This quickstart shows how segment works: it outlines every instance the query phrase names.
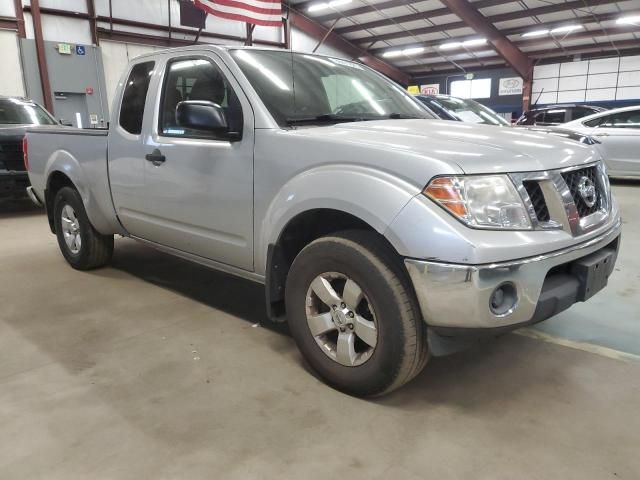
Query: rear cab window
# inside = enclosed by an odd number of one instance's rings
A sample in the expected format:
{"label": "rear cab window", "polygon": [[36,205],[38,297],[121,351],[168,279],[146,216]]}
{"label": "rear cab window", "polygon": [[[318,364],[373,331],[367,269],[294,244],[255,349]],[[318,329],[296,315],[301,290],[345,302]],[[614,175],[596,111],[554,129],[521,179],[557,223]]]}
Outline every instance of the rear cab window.
{"label": "rear cab window", "polygon": [[146,99],[152,72],[156,63],[152,61],[137,64],[133,67],[128,77],[123,91],[119,117],[119,125],[126,131],[137,136],[141,133]]}

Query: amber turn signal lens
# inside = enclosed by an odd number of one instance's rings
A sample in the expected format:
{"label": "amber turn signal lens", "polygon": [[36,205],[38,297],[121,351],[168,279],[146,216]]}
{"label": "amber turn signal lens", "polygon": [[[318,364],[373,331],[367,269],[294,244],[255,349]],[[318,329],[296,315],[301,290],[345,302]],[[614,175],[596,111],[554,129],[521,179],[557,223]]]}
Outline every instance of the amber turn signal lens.
{"label": "amber turn signal lens", "polygon": [[445,177],[439,177],[430,182],[428,186],[424,189],[423,193],[430,198],[435,201],[458,217],[466,217],[468,214],[466,203],[461,195],[460,188],[455,182],[455,178]]}

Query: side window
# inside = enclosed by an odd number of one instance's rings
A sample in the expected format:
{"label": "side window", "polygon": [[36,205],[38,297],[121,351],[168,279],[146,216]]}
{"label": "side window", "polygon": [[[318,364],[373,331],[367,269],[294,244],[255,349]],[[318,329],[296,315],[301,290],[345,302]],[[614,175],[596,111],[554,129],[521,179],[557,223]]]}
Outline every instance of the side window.
{"label": "side window", "polygon": [[596,118],[583,122],[583,125],[590,127],[596,127],[606,123],[610,116],[603,116]]}
{"label": "side window", "polygon": [[588,115],[591,115],[597,112],[589,108],[581,107],[576,107],[572,109],[571,114],[571,120],[579,119]]}
{"label": "side window", "polygon": [[136,135],[141,133],[144,111],[146,97],[149,86],[151,74],[155,64],[154,62],[144,62],[134,66],[127,80],[123,93],[119,120],[120,126],[128,132]]}
{"label": "side window", "polygon": [[190,129],[180,125],[177,119],[176,112],[178,104],[183,101],[194,100],[209,101],[221,107],[225,114],[230,131],[241,132],[243,123],[242,110],[241,105],[234,91],[219,68],[209,60],[189,58],[191,59],[176,59],[171,61],[168,66],[164,82],[160,110],[159,131],[161,135],[203,138],[219,138],[214,132]]}
{"label": "side window", "polygon": [[627,112],[622,112],[609,116],[610,120],[604,125],[610,128],[625,128],[640,129],[640,111],[629,111]]}
{"label": "side window", "polygon": [[565,119],[566,109],[561,109],[559,110],[549,110],[545,112],[544,122],[550,124],[558,124],[565,123]]}
{"label": "side window", "polygon": [[535,113],[534,120],[533,124],[544,123],[545,112],[544,111],[536,114]]}

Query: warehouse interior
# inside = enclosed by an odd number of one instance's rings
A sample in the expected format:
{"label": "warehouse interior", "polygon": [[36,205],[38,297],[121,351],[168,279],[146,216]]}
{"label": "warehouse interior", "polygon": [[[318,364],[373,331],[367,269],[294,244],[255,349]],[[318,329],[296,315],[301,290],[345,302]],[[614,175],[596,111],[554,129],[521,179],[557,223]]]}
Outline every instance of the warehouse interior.
{"label": "warehouse interior", "polygon": [[[640,479],[640,313],[640,212],[640,157],[635,149],[622,175],[607,164],[622,230],[615,267],[603,291],[538,324],[464,341],[466,347],[447,355],[431,355],[427,367],[404,387],[383,396],[362,399],[330,387],[297,347],[287,322],[274,322],[265,306],[265,285],[214,269],[118,234],[112,260],[105,268],[82,271],[71,269],[60,252],[47,207],[34,205],[20,184],[20,195],[0,190],[0,466],[0,478],[13,479],[205,479],[327,478],[346,474],[354,478],[443,479]],[[190,0],[1,0],[0,11],[0,97],[35,103],[45,109],[59,128],[96,131],[114,128],[130,63],[141,55],[164,56],[166,49],[217,45],[294,51],[364,65],[410,95],[473,100],[502,119],[490,128],[503,130],[530,127],[569,128],[581,108],[596,116],[612,109],[640,112],[640,0],[284,0],[278,26],[257,25],[209,14]],[[640,115],[624,129],[624,148],[640,147]],[[19,183],[7,162],[0,162],[0,177],[13,187]],[[596,151],[609,140],[593,132]],[[536,131],[527,147],[542,143]],[[456,120],[474,122],[472,112]],[[255,225],[278,222],[252,218]],[[91,177],[86,184],[94,186],[102,181]],[[339,189],[328,185],[328,198]],[[255,7],[261,0],[242,0]]]}

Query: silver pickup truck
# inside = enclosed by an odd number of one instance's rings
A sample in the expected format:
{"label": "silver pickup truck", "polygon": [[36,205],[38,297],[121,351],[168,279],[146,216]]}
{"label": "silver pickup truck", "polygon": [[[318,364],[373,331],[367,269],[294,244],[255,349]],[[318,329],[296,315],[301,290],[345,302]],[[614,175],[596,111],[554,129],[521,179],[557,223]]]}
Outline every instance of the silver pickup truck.
{"label": "silver pickup truck", "polygon": [[621,222],[601,158],[590,145],[524,130],[440,121],[401,88],[360,63],[329,57],[277,50],[206,46],[195,46],[159,52],[133,60],[119,83],[108,132],[57,127],[33,129],[27,135],[25,155],[31,182],[30,197],[46,206],[50,226],[67,261],[78,270],[107,265],[114,249],[114,234],[130,237],[180,257],[265,284],[267,312],[273,321],[286,321],[305,359],[328,384],[353,395],[380,395],[401,386],[420,372],[430,356],[444,354],[481,335],[494,335],[543,320],[595,294],[606,285],[618,253]]}

